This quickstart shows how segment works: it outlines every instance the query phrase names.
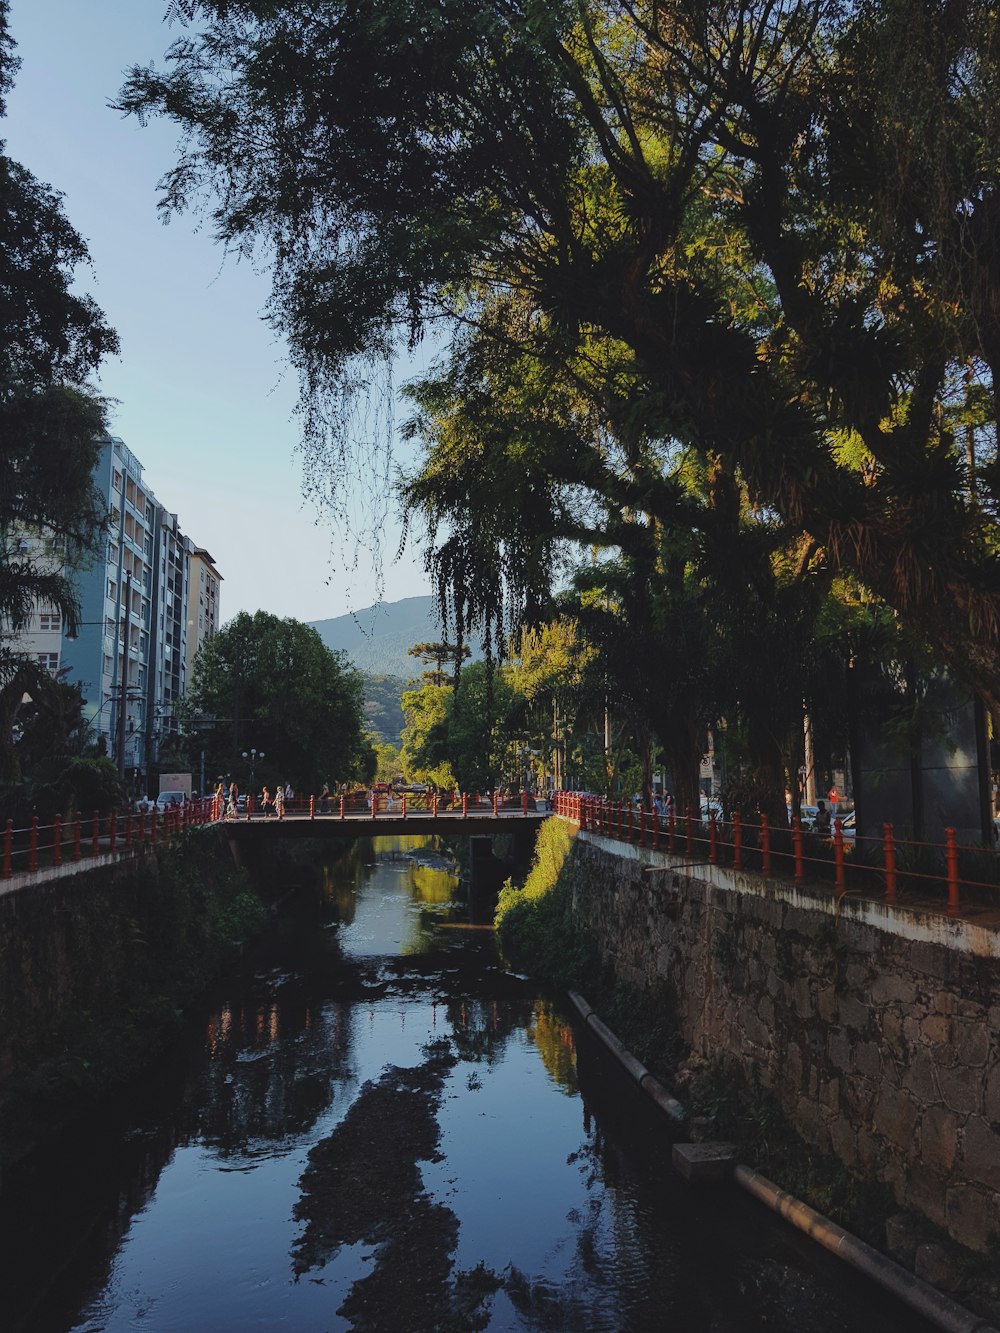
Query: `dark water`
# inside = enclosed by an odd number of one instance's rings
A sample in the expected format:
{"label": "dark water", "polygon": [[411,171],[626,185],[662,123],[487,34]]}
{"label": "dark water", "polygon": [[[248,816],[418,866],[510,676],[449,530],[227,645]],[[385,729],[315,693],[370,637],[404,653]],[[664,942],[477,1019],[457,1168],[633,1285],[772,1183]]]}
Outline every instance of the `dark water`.
{"label": "dark water", "polygon": [[669,1330],[673,1333],[744,1333],[748,1330],[923,1333],[921,1322],[733,1190],[694,1192],[669,1173],[669,1129],[571,1025],[567,1012],[504,968],[494,954],[489,901],[470,900],[428,842],[383,839],[358,845],[350,859],[290,900],[262,954],[211,997],[168,1063],[107,1116],[18,1170],[0,1196],[0,1327],[8,1333],[134,1333],[373,1330]]}

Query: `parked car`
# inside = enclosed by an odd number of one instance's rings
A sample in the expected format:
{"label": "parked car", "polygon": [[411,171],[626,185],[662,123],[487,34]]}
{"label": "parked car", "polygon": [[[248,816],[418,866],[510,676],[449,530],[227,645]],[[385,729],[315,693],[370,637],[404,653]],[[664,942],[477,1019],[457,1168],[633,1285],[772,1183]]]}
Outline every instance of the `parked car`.
{"label": "parked car", "polygon": [[181,790],[169,790],[160,792],[156,800],[156,810],[161,813],[173,806],[182,806],[188,798],[186,793]]}

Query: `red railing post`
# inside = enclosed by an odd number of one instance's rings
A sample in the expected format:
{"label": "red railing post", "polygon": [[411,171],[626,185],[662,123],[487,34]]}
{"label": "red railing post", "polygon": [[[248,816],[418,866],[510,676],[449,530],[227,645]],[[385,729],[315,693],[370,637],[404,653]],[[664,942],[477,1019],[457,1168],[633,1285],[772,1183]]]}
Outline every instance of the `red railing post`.
{"label": "red railing post", "polygon": [[668,852],[673,854],[675,850],[676,834],[676,823],[674,810],[672,804],[668,814]]}
{"label": "red railing post", "polygon": [[92,857],[97,857],[99,853],[100,818],[98,810],[92,811],[92,840],[91,853]]}
{"label": "red railing post", "polygon": [[113,853],[117,851],[117,812],[111,811],[109,818],[109,851]]}
{"label": "red railing post", "polygon": [[468,797],[467,793],[463,792],[461,800],[462,818],[467,818],[468,812]]}
{"label": "red railing post", "polygon": [[804,881],[804,841],[800,818],[797,814],[793,819],[792,835],[794,859],[794,882],[798,884]]}
{"label": "red railing post", "polygon": [[522,814],[526,816],[528,813],[528,794],[526,789],[523,789],[521,795],[521,802]]}
{"label": "red railing post", "polygon": [[3,852],[3,878],[11,878],[12,871],[13,819],[7,819],[5,825],[4,831]]}
{"label": "red railing post", "polygon": [[150,814],[150,844],[154,846],[157,842],[157,835],[158,831],[157,826],[158,822],[157,815],[157,811],[155,805]]}
{"label": "red railing post", "polygon": [[146,842],[146,825],[145,810],[140,810],[139,814],[138,835],[138,839],[141,846]]}
{"label": "red railing post", "polygon": [[735,810],[732,815],[733,849],[733,868],[738,871],[742,869],[742,833],[741,814]]}
{"label": "red railing post", "polygon": [[81,826],[82,822],[80,812],[76,810],[74,818],[74,860],[79,861],[82,855],[81,842]]}
{"label": "red railing post", "polygon": [[715,811],[710,809],[709,814],[709,849],[708,860],[710,865],[716,864],[717,858],[717,830],[716,815]]}
{"label": "red railing post", "polygon": [[494,789],[492,799],[492,811],[495,818],[499,813],[499,793],[497,789]]}
{"label": "red railing post", "polygon": [[769,820],[767,814],[761,813],[760,820],[762,871],[768,877],[771,873],[771,853]]}
{"label": "red railing post", "polygon": [[646,813],[644,805],[641,805],[639,816],[639,846],[644,848],[646,836]]}
{"label": "red railing post", "polygon": [[956,842],[956,832],[952,826],[945,829],[946,843],[946,857],[948,892],[948,905],[947,912],[949,916],[957,916],[959,912],[959,886],[958,853]]}
{"label": "red railing post", "polygon": [[339,817],[341,820],[345,819],[345,798],[342,793],[339,799]]}
{"label": "red railing post", "polygon": [[651,813],[652,825],[652,846],[654,851],[659,851],[660,835],[660,812],[655,805]]}
{"label": "red railing post", "polygon": [[839,818],[834,821],[834,850],[835,886],[838,892],[843,892],[845,888],[845,881],[844,860],[845,854],[843,830],[843,822]]}
{"label": "red railing post", "polygon": [[53,818],[53,864],[57,867],[61,866],[62,862],[62,821],[60,813],[56,813]]}
{"label": "red railing post", "polygon": [[626,838],[629,843],[633,841],[635,829],[634,812],[632,801],[630,799],[627,804],[627,812],[628,810]]}
{"label": "red railing post", "polygon": [[371,800],[371,817],[373,820],[377,818],[378,794],[373,790]]}
{"label": "red railing post", "polygon": [[30,835],[28,868],[30,872],[36,871],[38,867],[38,816],[33,814],[31,824]]}
{"label": "red railing post", "polygon": [[432,818],[437,818],[438,816],[439,801],[438,792],[435,790],[432,794],[432,801],[431,805],[432,813]]}
{"label": "red railing post", "polygon": [[315,796],[310,794],[309,801],[309,820],[315,820]]}
{"label": "red railing post", "polygon": [[406,820],[407,817],[407,793],[403,792],[401,799],[401,817]]}
{"label": "red railing post", "polygon": [[693,855],[693,816],[690,804],[685,807],[685,835],[686,845],[685,854],[687,859],[691,859]]}
{"label": "red railing post", "polygon": [[134,837],[134,826],[133,813],[130,809],[127,813],[126,819],[125,840],[126,848],[131,849],[133,845]]}
{"label": "red railing post", "polygon": [[886,883],[885,896],[887,900],[895,900],[897,887],[896,880],[895,848],[893,834],[893,827],[891,823],[883,823],[883,854]]}
{"label": "red railing post", "polygon": [[254,797],[252,793],[247,793],[246,800],[246,813],[245,817],[248,822],[250,820],[253,812],[254,804]]}

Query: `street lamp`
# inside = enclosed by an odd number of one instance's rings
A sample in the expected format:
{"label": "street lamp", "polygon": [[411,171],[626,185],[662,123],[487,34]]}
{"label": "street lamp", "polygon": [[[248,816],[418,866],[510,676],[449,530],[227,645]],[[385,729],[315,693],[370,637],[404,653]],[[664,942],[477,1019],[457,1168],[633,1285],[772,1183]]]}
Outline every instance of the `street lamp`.
{"label": "street lamp", "polygon": [[255,792],[255,767],[258,760],[263,761],[265,755],[263,750],[258,751],[256,748],[251,748],[250,751],[242,751],[242,758],[250,764],[250,786],[251,792]]}

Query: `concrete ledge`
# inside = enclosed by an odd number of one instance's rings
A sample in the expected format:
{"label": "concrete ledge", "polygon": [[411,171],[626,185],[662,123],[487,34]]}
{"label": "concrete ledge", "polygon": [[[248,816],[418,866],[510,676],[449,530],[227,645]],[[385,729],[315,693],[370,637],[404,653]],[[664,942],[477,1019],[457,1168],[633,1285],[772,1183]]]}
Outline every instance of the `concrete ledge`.
{"label": "concrete ledge", "polygon": [[721,1142],[709,1143],[677,1143],[672,1146],[672,1164],[675,1171],[683,1178],[693,1184],[714,1184],[728,1181],[732,1175],[736,1162],[736,1148],[734,1144]]}

